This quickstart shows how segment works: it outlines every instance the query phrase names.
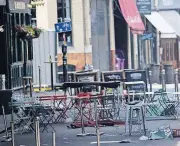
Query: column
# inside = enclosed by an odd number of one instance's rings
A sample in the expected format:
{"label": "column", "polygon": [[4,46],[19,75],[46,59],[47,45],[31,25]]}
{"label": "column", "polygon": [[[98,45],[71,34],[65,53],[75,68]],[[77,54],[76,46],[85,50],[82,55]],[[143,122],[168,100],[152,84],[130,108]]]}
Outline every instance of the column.
{"label": "column", "polygon": [[127,46],[128,52],[128,69],[131,69],[132,68],[131,59],[131,43],[130,30],[129,26],[127,26],[127,34],[128,32],[127,39],[127,44],[128,48]]}
{"label": "column", "polygon": [[111,70],[114,70],[115,68],[115,39],[114,24],[114,18],[113,5],[113,1],[109,0],[109,26],[110,24],[109,29],[110,35],[109,33],[110,37],[110,51],[111,61],[110,59],[111,63]]}
{"label": "column", "polygon": [[43,29],[48,30],[54,30],[55,28],[54,29],[54,24],[57,23],[57,0],[44,0],[44,5],[40,5],[36,6],[36,12],[37,22],[37,26]]}

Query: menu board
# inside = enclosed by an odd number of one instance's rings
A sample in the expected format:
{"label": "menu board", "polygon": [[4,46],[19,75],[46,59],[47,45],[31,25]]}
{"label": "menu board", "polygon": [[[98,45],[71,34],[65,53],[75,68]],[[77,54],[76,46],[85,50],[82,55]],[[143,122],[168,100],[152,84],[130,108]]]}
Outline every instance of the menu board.
{"label": "menu board", "polygon": [[[98,74],[98,72],[85,72],[83,73],[76,73],[76,78],[77,82],[93,82],[98,80],[97,76]],[[94,89],[98,90],[98,88],[96,86],[92,85],[86,85],[88,86],[84,86],[82,89],[83,92],[90,92]]]}
{"label": "menu board", "polygon": [[113,71],[115,72],[103,72],[102,75],[103,81],[107,82],[114,81],[123,81],[123,72],[117,71]]}
{"label": "menu board", "polygon": [[[143,81],[145,84],[145,88],[147,91],[147,82],[146,71],[144,70],[135,70],[131,71],[125,71],[125,76],[126,82],[134,82]],[[140,91],[144,91],[144,84],[131,84],[133,85],[128,85],[129,89],[131,90]]]}

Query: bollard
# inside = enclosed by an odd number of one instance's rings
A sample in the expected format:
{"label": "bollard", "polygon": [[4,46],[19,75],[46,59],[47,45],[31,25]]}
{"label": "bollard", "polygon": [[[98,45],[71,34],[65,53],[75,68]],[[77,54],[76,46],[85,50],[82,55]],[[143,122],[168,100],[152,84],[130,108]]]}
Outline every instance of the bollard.
{"label": "bollard", "polygon": [[152,92],[152,71],[149,71],[149,80],[150,88],[150,92]]}
{"label": "bollard", "polygon": [[165,71],[164,68],[161,72],[161,77],[162,89],[166,91],[165,76]]}
{"label": "bollard", "polygon": [[30,77],[29,81],[30,87],[30,97],[32,97],[32,89],[33,91],[32,86],[32,79]]}
{"label": "bollard", "polygon": [[82,99],[80,99],[80,106],[81,120],[81,124],[82,130],[82,134],[85,134],[84,121],[83,110],[82,103]]}
{"label": "bollard", "polygon": [[52,146],[56,146],[56,138],[54,130],[52,133]]}
{"label": "bollard", "polygon": [[14,124],[15,123],[11,122],[11,140],[12,138],[11,142],[12,146],[15,146],[15,142],[14,133]]}
{"label": "bollard", "polygon": [[94,102],[95,106],[94,104],[95,110],[95,118],[96,128],[97,142],[97,146],[100,146],[100,136],[98,124],[98,120],[97,107],[97,99],[94,99]]}
{"label": "bollard", "polygon": [[36,145],[34,146],[40,146],[40,135],[39,122],[38,117],[35,121],[35,137]]}
{"label": "bollard", "polygon": [[175,92],[178,92],[178,69],[174,69],[174,78],[175,88]]}
{"label": "bollard", "polygon": [[4,106],[2,106],[3,117],[5,130],[6,134],[6,138],[8,138],[9,137],[7,127],[7,121],[5,113]]}
{"label": "bollard", "polygon": [[39,70],[39,91],[41,91],[41,66],[38,66]]}

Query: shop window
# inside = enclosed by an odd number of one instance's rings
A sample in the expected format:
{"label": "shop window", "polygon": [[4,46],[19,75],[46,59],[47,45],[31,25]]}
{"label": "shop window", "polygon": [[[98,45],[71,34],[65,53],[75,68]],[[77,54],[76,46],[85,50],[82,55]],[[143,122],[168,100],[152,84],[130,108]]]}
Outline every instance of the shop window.
{"label": "shop window", "polygon": [[178,56],[179,52],[178,54],[178,48],[176,44],[177,43],[172,44],[174,45],[174,60],[178,60]]}
{"label": "shop window", "polygon": [[[57,0],[57,10],[58,18],[58,22],[69,21],[71,20],[71,0]],[[67,37],[66,36],[67,45],[70,45],[71,47],[72,43],[72,33],[69,33]],[[58,41],[59,39],[59,44],[62,45],[62,39],[61,37],[57,37],[59,38]]]}
{"label": "shop window", "polygon": [[163,47],[162,54],[162,60],[165,61],[165,57],[166,53],[165,52],[165,47],[163,43],[162,45],[162,49]]}
{"label": "shop window", "polygon": [[20,38],[17,38],[17,43],[18,57],[18,61],[22,61],[23,56],[22,55],[22,48],[23,50],[22,46],[22,42]]}
{"label": "shop window", "polygon": [[16,47],[16,36],[15,32],[16,34],[14,27],[15,29],[15,15],[16,14],[12,13],[11,18],[12,32],[12,37],[11,35],[12,40],[11,38],[12,42],[12,61],[13,63],[17,61],[17,56],[16,58],[17,53],[16,49],[15,45]]}
{"label": "shop window", "polygon": [[30,19],[31,21],[30,15],[26,13],[25,16],[25,23],[26,25],[30,25],[31,24]]}
{"label": "shop window", "polygon": [[37,26],[36,12],[36,7],[33,7],[31,10],[31,24],[35,26]]}
{"label": "shop window", "polygon": [[16,23],[17,25],[20,24],[19,13],[15,13],[16,17]]}
{"label": "shop window", "polygon": [[166,46],[166,61],[169,61],[171,59],[169,58],[170,56],[169,52],[170,54],[169,49],[169,43],[167,43]]}
{"label": "shop window", "polygon": [[24,25],[25,23],[24,14],[22,12],[20,15],[21,25]]}
{"label": "shop window", "polygon": [[173,43],[170,43],[170,60],[173,61],[174,59],[174,47]]}
{"label": "shop window", "polygon": [[28,40],[28,57],[27,55],[28,59],[28,60],[32,60],[33,58],[33,50],[32,46],[33,48],[32,44],[32,40]]}

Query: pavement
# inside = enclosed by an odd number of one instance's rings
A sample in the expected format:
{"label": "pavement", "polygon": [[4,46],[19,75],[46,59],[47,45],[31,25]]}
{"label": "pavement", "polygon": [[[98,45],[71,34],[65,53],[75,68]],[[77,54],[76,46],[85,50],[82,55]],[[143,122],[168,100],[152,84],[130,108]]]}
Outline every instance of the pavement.
{"label": "pavement", "polygon": [[[174,138],[173,140],[169,139],[160,140],[156,140],[140,141],[139,139],[142,135],[142,134],[135,132],[130,136],[126,134],[125,133],[125,126],[123,125],[115,125],[117,126],[109,127],[100,127],[100,131],[105,133],[105,134],[101,136],[100,141],[110,141],[110,143],[100,144],[103,146],[157,146],[180,146],[180,138]],[[54,124],[53,126],[56,131],[56,145],[54,146],[89,146],[98,145],[96,144],[90,144],[97,141],[97,136],[77,137],[77,134],[81,133],[81,129],[68,129],[67,126],[69,124]],[[148,136],[150,131],[156,130],[162,126],[170,125],[171,127],[172,128],[177,129],[175,128],[180,129],[180,119],[178,120],[165,120],[147,121],[146,124],[148,131],[147,137]],[[35,143],[35,135],[34,133],[24,134],[20,134],[16,133],[15,136],[15,146],[36,146]],[[48,132],[40,133],[41,139],[41,146],[53,146],[52,143],[52,129],[50,128],[49,127]],[[95,133],[95,128],[93,127],[87,127],[85,128],[87,133]],[[167,85],[167,88],[168,92],[174,92],[174,86],[172,83],[171,85]],[[3,118],[0,114],[0,131],[4,129]],[[161,85],[158,84],[154,84],[153,87],[154,92],[156,90],[161,89]],[[12,144],[9,142],[0,142],[0,146],[9,146]],[[126,139],[127,139],[131,141],[130,143],[117,143],[117,141],[125,140]],[[8,123],[7,121],[8,127],[10,124],[10,115],[8,115],[7,118]],[[43,95],[45,94],[48,95],[53,93],[38,93]],[[1,138],[6,134],[0,134],[0,138]],[[133,128],[133,130],[138,130],[135,128]]]}
{"label": "pavement", "polygon": [[[102,144],[100,145],[107,146],[120,146],[118,145],[125,146],[180,146],[180,138],[174,138],[173,140],[169,139],[160,140],[156,140],[140,141],[139,138],[143,135],[137,132],[133,132],[132,136],[125,134],[125,126],[123,125],[115,125],[117,126],[105,127],[100,127],[100,131],[105,133],[101,136],[100,140],[101,142],[106,141],[110,141],[110,143]],[[97,141],[97,136],[77,137],[77,134],[81,133],[81,129],[68,129],[67,126],[69,124],[54,124],[53,126],[56,131],[56,146],[89,146],[98,145],[96,144],[90,144]],[[172,129],[173,128],[180,128],[180,121],[178,120],[162,120],[158,121],[147,121],[146,123],[148,131],[147,137],[148,136],[150,131],[156,130],[162,126],[170,125]],[[15,146],[36,146],[35,143],[35,135],[34,133],[24,134],[20,134],[16,133],[15,136]],[[48,132],[40,133],[41,139],[41,146],[53,146],[52,143],[52,134],[53,130],[49,127]],[[85,129],[87,133],[95,133],[95,128],[93,127],[86,127]],[[0,142],[0,146],[9,146],[12,144],[9,142]],[[127,139],[131,141],[130,143],[116,143],[116,141],[119,141]],[[4,117],[0,116],[0,123],[4,123],[3,122],[3,118]],[[2,124],[0,126],[0,130],[4,129],[4,125]],[[10,116],[7,116],[8,122],[8,126],[10,121]],[[136,125],[133,129],[133,130],[137,131],[137,129]],[[4,134],[1,134],[0,137],[4,136]]]}

